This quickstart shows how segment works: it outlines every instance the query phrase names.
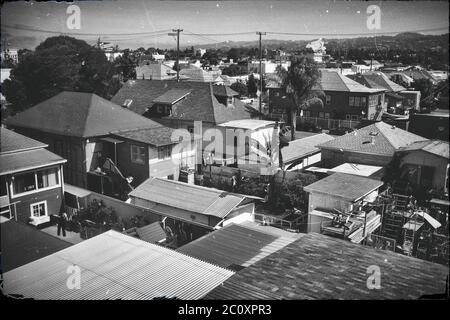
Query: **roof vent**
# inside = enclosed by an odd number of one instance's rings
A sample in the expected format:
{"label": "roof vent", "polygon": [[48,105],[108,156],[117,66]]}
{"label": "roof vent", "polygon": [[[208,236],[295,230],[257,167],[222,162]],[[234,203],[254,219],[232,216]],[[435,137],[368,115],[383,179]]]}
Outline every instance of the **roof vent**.
{"label": "roof vent", "polygon": [[378,134],[378,132],[375,132],[373,131],[368,134],[371,136],[377,136]]}
{"label": "roof vent", "polygon": [[393,125],[392,124],[391,129],[396,129],[396,126]]}

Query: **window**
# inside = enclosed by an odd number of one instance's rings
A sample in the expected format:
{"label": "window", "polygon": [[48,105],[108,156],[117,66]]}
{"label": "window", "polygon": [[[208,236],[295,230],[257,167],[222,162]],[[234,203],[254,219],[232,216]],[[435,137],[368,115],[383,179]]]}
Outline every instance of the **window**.
{"label": "window", "polygon": [[360,102],[360,97],[354,97],[354,106],[356,107],[360,106],[361,100]]}
{"label": "window", "polygon": [[158,114],[162,114],[164,111],[164,109],[162,105],[157,105],[157,112]]}
{"label": "window", "polygon": [[164,147],[159,147],[158,150],[158,159],[163,159],[170,158],[171,156],[172,149],[171,146],[166,146]]}
{"label": "window", "polygon": [[319,118],[324,118],[324,112],[319,112]]}
{"label": "window", "polygon": [[346,115],[346,120],[351,120],[351,115],[347,114]]}
{"label": "window", "polygon": [[331,96],[329,95],[324,96],[326,97],[326,103],[327,105],[331,103]]}
{"label": "window", "polygon": [[358,120],[358,116],[356,115],[351,115],[351,120],[355,121]]}
{"label": "window", "polygon": [[366,106],[366,97],[361,97],[361,106]]}
{"label": "window", "polygon": [[43,170],[37,172],[37,175],[38,189],[54,186],[59,184],[58,168],[53,168],[51,169]]}
{"label": "window", "polygon": [[232,105],[233,103],[233,97],[227,97],[227,105]]}
{"label": "window", "polygon": [[144,164],[145,162],[145,147],[135,145],[131,145],[131,161],[135,163]]}
{"label": "window", "polygon": [[48,202],[45,201],[36,203],[30,205],[31,217],[34,218],[40,218],[46,216],[47,216],[47,203]]}
{"label": "window", "polygon": [[7,194],[7,184],[5,176],[1,176],[0,179],[0,192],[1,190],[0,196],[6,196]]}
{"label": "window", "polygon": [[354,106],[354,98],[355,97],[351,96],[349,98],[349,106]]}
{"label": "window", "polygon": [[329,119],[330,117],[330,113],[326,112],[325,115],[325,119]]}
{"label": "window", "polygon": [[29,172],[31,173],[20,174],[13,177],[13,186],[14,194],[18,194],[35,190],[36,188],[36,184],[35,173],[33,172]]}
{"label": "window", "polygon": [[311,111],[305,111],[305,117],[311,117]]}

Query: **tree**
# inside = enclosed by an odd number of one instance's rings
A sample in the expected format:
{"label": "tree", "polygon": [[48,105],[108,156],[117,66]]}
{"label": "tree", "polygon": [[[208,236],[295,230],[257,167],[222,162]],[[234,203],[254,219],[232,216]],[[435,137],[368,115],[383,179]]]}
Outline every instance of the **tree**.
{"label": "tree", "polygon": [[122,56],[117,57],[114,61],[113,63],[117,74],[119,74],[124,82],[128,81],[130,79],[136,79],[136,68],[135,70],[136,64],[135,59],[131,54],[129,49],[125,49]]}
{"label": "tree", "polygon": [[84,41],[66,36],[49,37],[36,47],[35,51],[23,55],[21,60],[11,72],[10,79],[4,81],[3,87],[6,100],[11,103],[11,107],[14,112],[24,110],[53,96],[64,90],[96,93],[102,97],[109,98],[115,93],[111,91],[112,87],[116,90],[117,86],[111,86],[114,70],[111,63],[107,61],[105,54],[99,49],[91,46]]}
{"label": "tree", "polygon": [[434,88],[432,82],[428,79],[417,79],[412,83],[412,87],[416,90],[421,92],[421,107],[428,108],[432,107],[433,103],[434,95]]}
{"label": "tree", "polygon": [[288,97],[293,103],[291,104],[286,104],[287,108],[288,116],[291,128],[291,140],[295,140],[296,118],[296,114],[299,109],[308,109],[313,105],[317,105],[323,107],[323,101],[319,97],[323,98],[324,94],[321,90],[314,90],[320,84],[320,72],[317,65],[310,56],[293,56],[291,59],[291,64],[287,71],[285,69],[278,67],[277,72],[281,80],[281,86],[285,91]]}
{"label": "tree", "polygon": [[248,95],[248,92],[247,87],[244,83],[240,82],[235,82],[230,86],[231,88],[232,89],[238,93],[239,93],[239,96],[244,96]]}
{"label": "tree", "polygon": [[241,67],[236,64],[231,64],[230,66],[223,69],[222,71],[222,75],[235,76],[242,75],[246,73]]}
{"label": "tree", "polygon": [[251,74],[248,79],[247,83],[247,87],[248,93],[251,97],[255,97],[258,89],[257,88],[257,84],[256,80],[253,75],[254,74]]}

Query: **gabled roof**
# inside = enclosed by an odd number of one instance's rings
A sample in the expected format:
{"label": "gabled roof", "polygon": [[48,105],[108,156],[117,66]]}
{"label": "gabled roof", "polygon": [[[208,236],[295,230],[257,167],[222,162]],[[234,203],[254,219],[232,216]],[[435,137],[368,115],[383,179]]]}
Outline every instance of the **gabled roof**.
{"label": "gabled roof", "polygon": [[427,141],[422,141],[413,143],[405,147],[401,148],[397,151],[402,152],[421,150],[438,156],[441,157],[449,159],[449,142],[438,140],[431,140]]}
{"label": "gabled roof", "polygon": [[244,226],[235,224],[232,224],[208,234],[177,249],[177,251],[207,262],[229,269],[236,268],[247,267],[293,242],[297,238],[289,237],[276,236]]}
{"label": "gabled roof", "polygon": [[[217,300],[230,299],[249,300],[288,299],[292,300],[307,299],[343,299],[347,300],[396,299],[417,299],[424,295],[441,294],[446,293],[446,282],[449,271],[448,266],[438,264],[392,252],[387,250],[381,250],[316,233],[309,233],[292,243],[250,266],[238,272],[208,294],[203,298]],[[367,285],[370,271],[369,267],[374,265],[379,267],[381,271],[381,290],[369,289]]]}
{"label": "gabled roof", "polygon": [[209,83],[180,81],[171,81],[142,80],[128,80],[122,87],[115,96],[110,100],[118,104],[122,105],[126,99],[132,99],[133,101],[128,109],[142,115],[146,113],[147,109],[152,107],[155,99],[172,89],[178,89],[191,90],[190,94],[172,106],[172,115],[164,118],[170,119],[191,120],[203,121],[217,124],[232,120],[245,119],[251,118],[251,114],[247,110],[245,104],[238,99],[234,99],[234,107],[227,106],[218,102],[214,94],[213,88],[218,86],[214,86]]}
{"label": "gabled roof", "polygon": [[45,132],[85,138],[106,135],[114,131],[141,128],[160,127],[161,125],[151,120],[136,114],[116,104],[91,93],[73,92],[64,91],[6,120],[6,124],[13,126],[30,128]]}
{"label": "gabled roof", "polygon": [[[171,298],[188,300],[201,298],[232,275],[232,271],[207,263],[161,246],[149,243],[115,231],[108,231],[99,235],[3,274],[3,294],[12,294],[21,295],[25,298],[44,299],[50,300],[61,299],[68,300],[91,299],[99,300],[114,299],[156,299]],[[81,270],[81,283],[79,289],[74,289],[67,286],[68,270],[75,265]]]}
{"label": "gabled roof", "polygon": [[12,153],[17,152],[38,149],[47,148],[45,147],[49,146],[41,142],[17,133],[11,130],[1,127],[0,130],[1,141],[0,142],[0,154]]}
{"label": "gabled roof", "polygon": [[324,194],[351,202],[357,201],[383,185],[382,181],[372,179],[355,175],[343,173],[335,173],[311,184],[305,187],[304,190],[311,193],[317,193]]}
{"label": "gabled roof", "polygon": [[321,77],[320,86],[323,91],[338,91],[342,92],[365,93],[375,93],[385,91],[384,89],[374,89],[368,88],[361,84],[347,77],[336,71],[328,71],[321,69]]}
{"label": "gabled roof", "polygon": [[175,103],[188,95],[191,91],[191,89],[184,88],[178,89],[180,88],[176,88],[168,90],[161,95],[155,98],[154,103],[171,104],[171,105]]}
{"label": "gabled roof", "polygon": [[163,80],[172,79],[176,77],[176,73],[173,69],[168,66],[161,63],[149,63],[148,65],[146,64],[139,66],[135,68],[136,70],[137,78],[142,79],[143,76],[145,80],[146,79],[152,79]]}
{"label": "gabled roof", "polygon": [[338,137],[335,139],[318,145],[319,148],[329,149],[333,149],[374,154],[383,155],[393,155],[395,151],[414,142],[429,140],[427,139],[383,122],[378,122],[376,123]]}
{"label": "gabled roof", "polygon": [[289,142],[288,146],[282,148],[281,150],[283,161],[286,164],[310,155],[316,153],[321,152],[317,145],[334,139],[335,138],[325,133],[321,133],[300,139],[294,140]]}
{"label": "gabled roof", "polygon": [[149,178],[135,189],[129,193],[129,197],[142,199],[170,207],[200,214],[222,218],[226,216],[244,200],[245,196],[233,194],[221,190],[199,186],[171,180],[158,178]]}
{"label": "gabled roof", "polygon": [[390,80],[384,73],[376,71],[370,71],[362,74],[353,75],[348,77],[370,88],[377,89],[385,89],[389,92],[399,92],[407,89]]}

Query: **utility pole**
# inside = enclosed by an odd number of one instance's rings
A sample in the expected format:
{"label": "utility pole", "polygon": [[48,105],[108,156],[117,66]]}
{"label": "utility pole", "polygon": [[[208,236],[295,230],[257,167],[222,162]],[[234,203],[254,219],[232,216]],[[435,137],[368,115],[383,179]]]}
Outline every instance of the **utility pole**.
{"label": "utility pole", "polygon": [[260,118],[262,118],[262,98],[263,88],[262,83],[263,79],[262,70],[262,35],[266,35],[266,32],[256,32],[257,35],[259,35],[259,65],[260,83],[260,87],[259,106]]}
{"label": "utility pole", "polygon": [[179,82],[179,68],[180,70],[179,63],[179,44],[180,32],[184,31],[182,30],[184,29],[173,29],[172,31],[175,33],[169,33],[168,35],[172,36],[176,35],[177,37],[177,82]]}

